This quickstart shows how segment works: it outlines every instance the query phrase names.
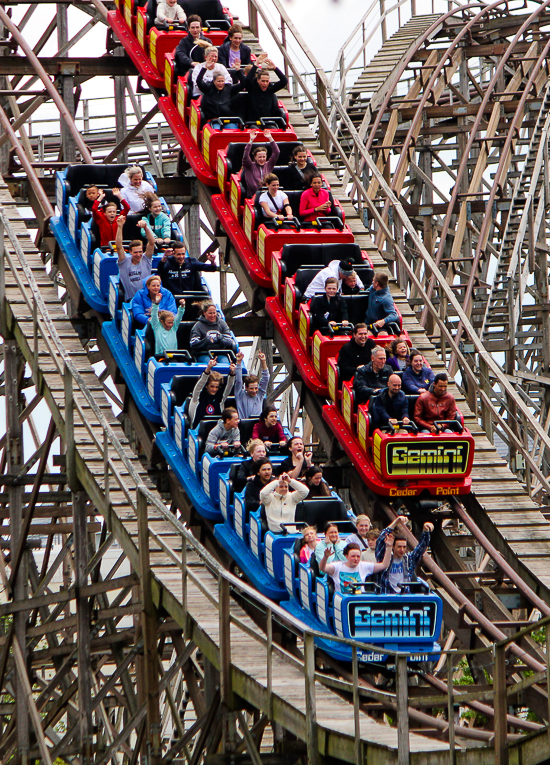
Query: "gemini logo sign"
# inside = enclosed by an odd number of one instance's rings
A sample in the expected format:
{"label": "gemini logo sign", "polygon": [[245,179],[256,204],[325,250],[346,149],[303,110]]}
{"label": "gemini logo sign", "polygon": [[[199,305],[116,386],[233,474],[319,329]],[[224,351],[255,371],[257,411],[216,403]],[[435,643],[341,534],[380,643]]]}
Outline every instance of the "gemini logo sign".
{"label": "gemini logo sign", "polygon": [[404,443],[387,443],[386,460],[388,475],[395,476],[434,474],[460,475],[465,473],[468,463],[470,445],[468,441],[454,441],[446,439],[444,443],[434,445],[432,442],[410,444]]}
{"label": "gemini logo sign", "polygon": [[433,638],[435,629],[437,605],[433,602],[406,603],[398,606],[395,602],[365,603],[351,601],[349,605],[349,618],[350,636],[357,639],[374,638]]}

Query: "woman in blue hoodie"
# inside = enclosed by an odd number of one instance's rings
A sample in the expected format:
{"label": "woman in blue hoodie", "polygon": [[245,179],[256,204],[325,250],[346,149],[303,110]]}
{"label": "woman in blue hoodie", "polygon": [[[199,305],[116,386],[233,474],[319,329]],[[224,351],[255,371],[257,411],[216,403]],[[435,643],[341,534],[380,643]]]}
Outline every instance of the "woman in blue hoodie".
{"label": "woman in blue hoodie", "polygon": [[176,314],[177,309],[174,297],[171,292],[161,286],[160,276],[152,275],[147,279],[145,287],[136,293],[131,303],[134,320],[137,328],[143,328],[147,323],[151,317],[151,312],[153,303],[157,305],[160,310],[166,310]]}
{"label": "woman in blue hoodie", "polygon": [[410,362],[404,371],[402,377],[402,388],[405,393],[411,395],[420,395],[427,391],[434,380],[434,374],[430,367],[426,366],[421,352],[415,349],[411,349],[409,357]]}

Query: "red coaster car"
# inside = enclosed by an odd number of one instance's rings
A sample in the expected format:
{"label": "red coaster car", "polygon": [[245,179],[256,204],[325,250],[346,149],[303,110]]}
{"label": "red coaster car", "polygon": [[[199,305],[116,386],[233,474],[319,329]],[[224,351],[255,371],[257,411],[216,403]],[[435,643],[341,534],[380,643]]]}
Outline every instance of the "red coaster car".
{"label": "red coaster car", "polygon": [[[337,435],[340,443],[370,488],[378,494],[393,497],[415,497],[427,493],[436,497],[442,497],[469,493],[471,489],[471,472],[474,456],[475,442],[470,432],[465,428],[462,415],[457,411],[456,420],[446,423],[446,427],[455,431],[436,435],[411,432],[391,434],[372,427],[367,405],[359,405],[357,415],[353,415],[353,392],[350,383],[345,383],[342,390],[342,413],[333,404],[323,407],[323,416]],[[408,396],[411,420],[418,396]],[[357,421],[357,438],[350,425]]]}

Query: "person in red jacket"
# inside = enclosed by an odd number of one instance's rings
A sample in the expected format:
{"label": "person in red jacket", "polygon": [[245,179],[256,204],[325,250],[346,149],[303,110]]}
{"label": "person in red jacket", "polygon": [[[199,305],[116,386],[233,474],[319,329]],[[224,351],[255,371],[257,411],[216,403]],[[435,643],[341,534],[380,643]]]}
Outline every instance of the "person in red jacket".
{"label": "person in red jacket", "polygon": [[278,418],[277,408],[267,405],[264,409],[258,422],[254,426],[252,434],[252,439],[259,439],[264,442],[266,448],[270,448],[272,444],[278,444],[282,446],[286,444],[286,440],[283,428]]}
{"label": "person in red jacket", "polygon": [[99,196],[92,205],[92,212],[93,218],[98,226],[100,235],[100,246],[107,246],[111,241],[115,241],[117,230],[117,219],[121,215],[126,216],[130,211],[130,207],[127,201],[122,197],[120,189],[114,187],[111,192],[119,199],[121,207],[120,215],[116,203],[112,202],[107,203],[104,208],[99,208],[105,196],[103,190],[100,190]]}
{"label": "person in red jacket", "polygon": [[300,217],[303,222],[310,222],[315,220],[319,217],[325,216],[330,214],[331,204],[328,191],[322,187],[322,179],[319,174],[311,175],[310,187],[303,192],[300,198],[299,213]]}
{"label": "person in red jacket", "polygon": [[437,434],[441,432],[454,432],[451,430],[441,428],[435,421],[450,420],[454,420],[457,411],[456,402],[454,396],[447,392],[448,382],[448,377],[446,373],[440,373],[435,376],[434,380],[427,393],[419,397],[415,404],[414,417],[416,424],[420,427],[422,432]]}

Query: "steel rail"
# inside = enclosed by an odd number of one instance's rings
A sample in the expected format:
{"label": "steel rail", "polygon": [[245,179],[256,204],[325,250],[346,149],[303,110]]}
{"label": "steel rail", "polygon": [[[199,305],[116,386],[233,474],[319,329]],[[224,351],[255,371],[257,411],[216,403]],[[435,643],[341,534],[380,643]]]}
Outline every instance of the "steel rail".
{"label": "steel rail", "polygon": [[[488,83],[474,122],[470,127],[467,144],[463,151],[459,167],[457,171],[457,181],[452,190],[448,208],[440,234],[440,242],[434,262],[439,266],[443,255],[447,236],[451,222],[452,211],[457,201],[460,190],[460,180],[466,173],[469,156],[484,114],[484,110],[490,100],[491,96],[497,85],[498,78],[503,71],[515,47],[528,29],[541,13],[550,6],[550,0],[545,0],[528,18],[522,25],[506,49],[491,79]],[[431,275],[427,292],[430,298],[434,288],[435,277]],[[424,323],[428,317],[425,308],[420,322]]]}
{"label": "steel rail", "polygon": [[0,20],[12,35],[34,68],[38,76],[44,84],[45,88],[57,107],[78,148],[85,163],[92,164],[93,160],[92,156],[88,148],[74,122],[73,118],[34,52],[28,44],[20,31],[2,7],[0,5]]}

